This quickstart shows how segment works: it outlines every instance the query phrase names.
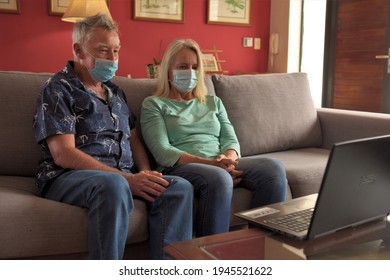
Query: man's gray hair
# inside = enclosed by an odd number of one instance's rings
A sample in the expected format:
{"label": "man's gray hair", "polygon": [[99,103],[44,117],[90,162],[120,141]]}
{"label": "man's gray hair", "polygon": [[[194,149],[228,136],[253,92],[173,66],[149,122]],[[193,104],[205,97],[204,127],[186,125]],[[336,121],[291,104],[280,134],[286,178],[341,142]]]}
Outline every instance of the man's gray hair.
{"label": "man's gray hair", "polygon": [[88,42],[94,29],[97,28],[102,28],[119,32],[117,23],[111,19],[108,15],[99,13],[94,16],[89,17],[81,21],[75,23],[74,26],[72,35],[73,45],[77,43],[83,46]]}

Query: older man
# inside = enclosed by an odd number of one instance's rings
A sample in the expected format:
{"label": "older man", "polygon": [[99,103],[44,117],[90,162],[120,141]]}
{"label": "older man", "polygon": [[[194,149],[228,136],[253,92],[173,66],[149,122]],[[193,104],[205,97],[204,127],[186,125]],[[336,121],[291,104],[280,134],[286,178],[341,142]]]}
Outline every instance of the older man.
{"label": "older man", "polygon": [[[128,217],[133,209],[133,195],[147,201],[149,208],[150,242],[152,258],[168,258],[161,248],[173,242],[192,238],[192,207],[193,195],[192,185],[182,178],[173,176],[163,176],[160,172],[152,171],[145,151],[137,135],[134,116],[127,106],[123,91],[110,81],[118,67],[120,44],[117,25],[108,16],[99,14],[75,24],[72,36],[73,44],[74,61],[69,61],[63,69],[46,82],[38,99],[34,125],[36,141],[42,146],[43,156],[37,178],[37,184],[43,197],[82,207],[88,208],[88,235],[89,257],[93,259],[122,259],[124,251],[128,228]],[[137,167],[138,173],[132,173],[133,167]]]}

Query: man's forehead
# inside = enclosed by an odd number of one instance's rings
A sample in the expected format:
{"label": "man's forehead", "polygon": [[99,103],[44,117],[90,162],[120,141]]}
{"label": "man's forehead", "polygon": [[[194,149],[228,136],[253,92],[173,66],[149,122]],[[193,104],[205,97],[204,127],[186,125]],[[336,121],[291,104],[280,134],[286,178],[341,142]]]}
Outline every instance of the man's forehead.
{"label": "man's forehead", "polygon": [[117,32],[112,30],[104,30],[104,32],[94,32],[91,37],[89,41],[89,43],[92,43],[93,45],[106,46],[106,47],[113,46],[120,46],[120,40]]}
{"label": "man's forehead", "polygon": [[119,38],[118,32],[115,30],[111,30],[99,27],[100,28],[95,28],[91,34],[91,37],[117,37]]}
{"label": "man's forehead", "polygon": [[113,44],[112,43],[100,42],[99,42],[93,45],[97,46],[96,47],[102,48],[106,47],[107,48],[114,46],[115,47],[120,47],[120,43],[119,40]]}

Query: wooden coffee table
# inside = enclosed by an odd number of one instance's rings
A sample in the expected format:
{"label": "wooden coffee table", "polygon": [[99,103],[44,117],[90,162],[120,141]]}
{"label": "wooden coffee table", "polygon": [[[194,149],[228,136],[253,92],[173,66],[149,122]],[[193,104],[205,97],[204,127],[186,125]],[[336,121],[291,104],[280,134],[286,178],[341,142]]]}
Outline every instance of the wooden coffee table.
{"label": "wooden coffee table", "polygon": [[280,259],[284,260],[295,259],[385,259],[390,260],[390,227],[389,222],[384,220],[369,223],[353,228],[340,231],[330,235],[313,240],[306,240],[302,241],[268,231],[268,230],[257,228],[252,228],[204,237],[172,244],[165,247],[165,251],[175,259],[186,260],[206,260],[210,259],[233,260],[273,260]]}

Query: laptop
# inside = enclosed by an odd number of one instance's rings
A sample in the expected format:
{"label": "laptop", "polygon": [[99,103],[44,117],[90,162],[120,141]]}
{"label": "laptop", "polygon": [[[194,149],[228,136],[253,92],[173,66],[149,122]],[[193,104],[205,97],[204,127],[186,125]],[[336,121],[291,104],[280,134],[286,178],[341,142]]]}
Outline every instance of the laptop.
{"label": "laptop", "polygon": [[311,239],[330,234],[343,229],[359,225],[380,218],[385,219],[390,211],[390,135],[366,138],[334,144],[331,150],[319,193],[301,197],[284,202],[273,204],[235,213],[235,215],[244,219],[252,224],[267,228],[299,239]]}

